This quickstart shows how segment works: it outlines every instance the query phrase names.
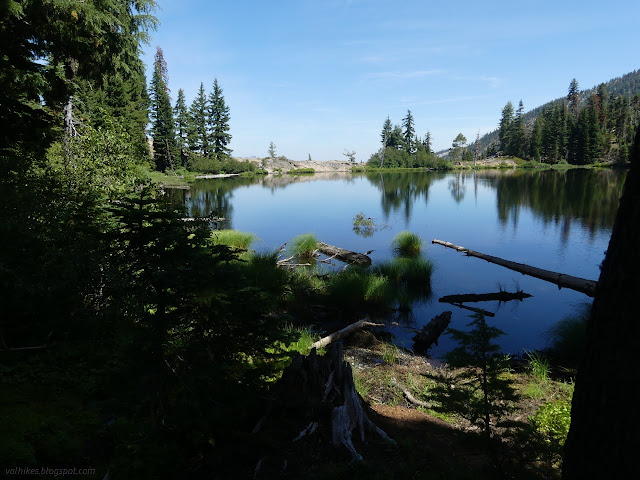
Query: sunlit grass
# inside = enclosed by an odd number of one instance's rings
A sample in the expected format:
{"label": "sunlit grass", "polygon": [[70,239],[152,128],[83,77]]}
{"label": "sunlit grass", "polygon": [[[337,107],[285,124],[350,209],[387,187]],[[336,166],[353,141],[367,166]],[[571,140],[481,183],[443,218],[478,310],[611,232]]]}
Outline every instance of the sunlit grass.
{"label": "sunlit grass", "polygon": [[392,242],[393,249],[398,255],[408,257],[416,256],[420,254],[422,246],[422,239],[417,235],[408,231],[402,231],[395,236]]}
{"label": "sunlit grass", "polygon": [[300,258],[309,258],[317,248],[318,241],[314,234],[310,233],[307,233],[296,236],[291,242],[290,245],[290,250],[292,254]]}
{"label": "sunlit grass", "polygon": [[215,245],[216,244],[227,245],[227,246],[238,249],[247,250],[258,237],[252,233],[237,231],[239,230],[221,230],[212,232],[211,237]]}
{"label": "sunlit grass", "polygon": [[532,376],[537,380],[542,383],[547,382],[549,379],[550,368],[548,359],[539,354],[535,352],[525,352],[528,358],[528,362],[527,369]]}

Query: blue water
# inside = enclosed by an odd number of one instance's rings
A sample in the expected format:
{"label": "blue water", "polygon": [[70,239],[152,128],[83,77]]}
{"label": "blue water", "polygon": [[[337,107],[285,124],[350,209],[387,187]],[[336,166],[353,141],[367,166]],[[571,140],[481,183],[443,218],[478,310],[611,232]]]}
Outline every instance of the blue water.
{"label": "blue water", "polygon": [[[607,247],[624,178],[621,172],[576,170],[568,172],[506,172],[496,171],[440,174],[432,173],[397,173],[358,175],[317,174],[311,177],[269,177],[256,180],[220,179],[197,182],[186,195],[186,203],[194,216],[214,211],[226,218],[225,227],[256,233],[260,239],[253,247],[258,250],[274,250],[300,233],[312,232],[323,242],[360,252],[375,250],[371,255],[374,262],[390,258],[392,238],[401,230],[410,230],[425,239],[426,255],[435,265],[430,299],[414,305],[411,315],[391,318],[401,325],[388,328],[400,346],[411,347],[414,331],[445,310],[453,311],[450,327],[464,329],[472,312],[437,301],[443,295],[521,290],[534,296],[521,302],[483,302],[469,305],[496,313],[488,322],[507,333],[497,340],[504,351],[513,354],[546,347],[548,340],[546,333],[554,323],[575,312],[582,303],[591,301],[588,296],[485,262],[430,243],[436,238],[488,254],[554,271],[596,280]],[[353,219],[358,212],[372,218],[381,228],[366,239],[353,231]],[[430,355],[437,357],[454,347],[448,337],[443,335],[438,346],[431,349]]]}

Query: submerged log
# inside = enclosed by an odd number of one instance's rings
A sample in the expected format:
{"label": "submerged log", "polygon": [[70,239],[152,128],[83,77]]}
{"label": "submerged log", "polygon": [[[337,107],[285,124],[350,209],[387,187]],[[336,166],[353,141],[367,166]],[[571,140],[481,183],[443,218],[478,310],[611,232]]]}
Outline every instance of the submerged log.
{"label": "submerged log", "polygon": [[375,434],[390,443],[396,443],[368,418],[355,387],[350,364],[343,360],[342,342],[337,342],[330,345],[326,355],[318,356],[314,348],[308,356],[296,355],[290,366],[285,369],[277,387],[280,403],[287,407],[287,417],[292,418],[296,409],[311,413],[313,423],[329,426],[334,446],[347,448],[354,459],[362,460],[362,456],[358,453],[353,444],[352,435],[356,430],[363,444],[367,433]]}
{"label": "submerged log", "polygon": [[555,284],[560,288],[565,287],[585,294],[591,297],[594,296],[596,281],[581,278],[546,270],[520,263],[514,262],[497,257],[478,252],[444,241],[433,239],[432,243],[441,245],[464,253],[468,256],[476,257],[495,264],[505,267],[523,274],[535,277]]}
{"label": "submerged log", "polygon": [[475,302],[494,301],[505,302],[515,300],[521,301],[525,298],[531,297],[532,295],[519,291],[520,292],[511,292],[501,291],[501,292],[481,294],[462,294],[442,296],[439,300],[439,302],[448,303],[462,303]]}
{"label": "submerged log", "polygon": [[465,309],[473,312],[481,314],[485,316],[491,317],[495,317],[495,313],[482,309],[468,306],[464,305],[460,303],[451,302],[450,304],[459,308]]}
{"label": "submerged log", "polygon": [[348,335],[354,331],[362,328],[365,326],[374,326],[381,327],[386,326],[383,324],[370,322],[364,319],[363,319],[351,324],[346,327],[323,338],[311,345],[311,348],[319,348],[323,347]]}
{"label": "submerged log", "polygon": [[370,257],[364,254],[354,252],[330,245],[322,242],[317,242],[317,249],[324,254],[338,259],[339,260],[348,263],[366,267],[372,264],[372,262]]}
{"label": "submerged log", "polygon": [[414,351],[418,353],[426,353],[430,347],[434,344],[438,345],[438,339],[449,324],[451,320],[452,312],[450,311],[446,311],[441,314],[433,318],[427,325],[423,326],[422,331],[418,332],[413,338],[414,344]]}

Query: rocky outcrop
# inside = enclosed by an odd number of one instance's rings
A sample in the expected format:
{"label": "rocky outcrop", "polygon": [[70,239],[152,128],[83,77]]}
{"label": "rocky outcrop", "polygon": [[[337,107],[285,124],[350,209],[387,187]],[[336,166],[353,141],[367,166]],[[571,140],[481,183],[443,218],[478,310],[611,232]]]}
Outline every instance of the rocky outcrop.
{"label": "rocky outcrop", "polygon": [[249,161],[266,170],[270,173],[279,171],[285,173],[293,169],[313,168],[317,172],[351,172],[352,167],[358,165],[352,162],[335,160],[327,161],[298,161],[287,159],[283,157],[276,157],[275,159],[265,158],[250,157],[248,158],[237,158],[237,160],[245,161]]}

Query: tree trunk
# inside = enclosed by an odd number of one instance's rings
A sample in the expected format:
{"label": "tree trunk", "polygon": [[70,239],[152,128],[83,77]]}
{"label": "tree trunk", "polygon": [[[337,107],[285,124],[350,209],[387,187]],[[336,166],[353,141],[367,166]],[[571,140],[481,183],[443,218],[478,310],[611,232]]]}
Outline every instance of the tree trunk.
{"label": "tree trunk", "polygon": [[366,434],[371,433],[390,443],[395,444],[387,435],[368,418],[355,387],[350,364],[343,360],[342,342],[331,343],[325,356],[318,356],[314,348],[308,356],[297,355],[292,362],[285,370],[277,385],[277,396],[279,403],[287,408],[287,414],[290,418],[303,417],[309,419],[309,413],[313,421],[330,428],[333,446],[346,448],[354,459],[361,460],[362,456],[357,451],[353,443],[352,436],[355,432],[364,444]]}
{"label": "tree trunk", "polygon": [[364,254],[354,252],[330,245],[322,242],[317,242],[317,249],[326,255],[334,257],[341,261],[365,267],[371,265],[371,258]]}
{"label": "tree trunk", "polygon": [[572,480],[592,478],[640,478],[640,463],[637,457],[637,450],[640,443],[640,410],[637,403],[637,355],[640,338],[640,324],[635,297],[640,291],[640,130],[638,128],[629,172],[596,291],[587,333],[587,344],[585,354],[578,370],[572,408],[572,420],[564,451],[563,478]]}
{"label": "tree trunk", "polygon": [[427,324],[423,327],[422,331],[418,332],[413,338],[414,344],[414,351],[417,353],[421,353],[426,354],[428,350],[434,343],[437,345],[438,340],[441,335],[448,326],[451,320],[452,312],[450,311],[446,311],[441,314],[436,316]]}

